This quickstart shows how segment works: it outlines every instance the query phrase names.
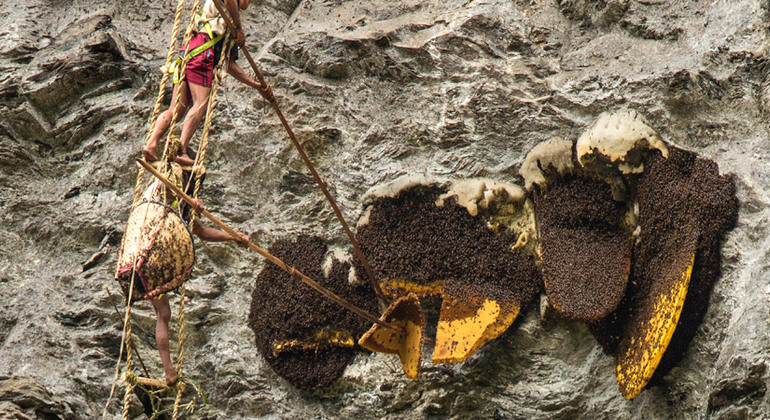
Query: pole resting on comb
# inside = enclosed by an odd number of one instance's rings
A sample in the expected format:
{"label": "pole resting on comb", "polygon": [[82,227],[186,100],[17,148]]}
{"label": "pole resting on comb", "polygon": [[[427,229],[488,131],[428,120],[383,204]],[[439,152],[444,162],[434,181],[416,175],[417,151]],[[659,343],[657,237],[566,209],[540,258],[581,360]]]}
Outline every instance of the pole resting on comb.
{"label": "pole resting on comb", "polygon": [[406,296],[400,298],[391,304],[379,319],[397,327],[396,329],[389,328],[374,324],[371,329],[364,334],[359,341],[359,345],[371,351],[390,354],[398,354],[405,374],[412,379],[418,379],[421,371],[422,348],[425,325],[425,321],[418,297],[411,293]]}

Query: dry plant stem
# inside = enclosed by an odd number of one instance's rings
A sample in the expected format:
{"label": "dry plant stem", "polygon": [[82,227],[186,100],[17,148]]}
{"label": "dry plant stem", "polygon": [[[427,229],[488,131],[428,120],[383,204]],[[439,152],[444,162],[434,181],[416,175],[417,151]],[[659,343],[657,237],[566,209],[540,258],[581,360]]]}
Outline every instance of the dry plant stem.
{"label": "dry plant stem", "polygon": [[[338,206],[301,146],[279,107],[275,96],[271,96],[270,102],[292,142],[298,151],[301,157],[334,210],[336,216],[346,232],[357,256],[367,273],[370,282],[377,296],[383,303],[388,304],[389,300],[384,294],[377,280],[371,267],[361,251],[360,247],[351,230],[345,221]],[[245,47],[239,47],[250,64],[255,74],[259,81],[263,86],[267,85],[264,78],[250,54]],[[213,0],[214,4],[232,32],[235,33],[235,28],[232,22],[229,18],[223,5],[220,0]]]}
{"label": "dry plant stem", "polygon": [[[400,328],[383,321],[371,314],[359,308],[325,288],[318,283],[282,261],[265,250],[248,241],[249,248],[258,253],[294,277],[298,278],[306,284],[337,304],[359,315],[380,326],[392,329],[398,329]],[[196,205],[193,199],[176,186],[150,165],[140,159],[136,161],[167,186],[178,197],[182,199],[192,206]],[[210,214],[207,210],[203,210],[202,215],[210,219],[213,223],[236,239],[241,240],[240,235],[234,230],[214,216]]]}

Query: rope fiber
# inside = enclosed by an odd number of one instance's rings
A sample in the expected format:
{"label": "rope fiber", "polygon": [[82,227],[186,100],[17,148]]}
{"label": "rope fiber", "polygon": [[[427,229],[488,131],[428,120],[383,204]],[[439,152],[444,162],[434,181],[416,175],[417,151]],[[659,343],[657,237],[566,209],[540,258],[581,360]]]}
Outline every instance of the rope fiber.
{"label": "rope fiber", "polygon": [[[132,269],[131,282],[126,307],[120,353],[117,364],[109,398],[105,406],[102,418],[106,418],[114,393],[119,374],[122,355],[125,349],[126,359],[124,381],[126,387],[121,415],[124,420],[129,418],[130,401],[136,382],[132,368],[134,346],[132,342],[131,307],[135,280],[137,257],[134,258]],[[222,77],[219,70],[229,55],[229,48],[214,68],[216,76],[210,93],[205,122],[199,147],[192,173],[195,174],[202,169],[202,163],[205,157],[212,120],[217,91]],[[183,282],[180,288],[180,298],[177,370],[178,378],[172,418],[176,420],[179,414],[180,403],[185,387],[182,375],[182,368],[184,359],[186,330],[185,317],[185,287]],[[164,70],[169,68],[175,59],[176,45],[182,14],[185,8],[185,0],[178,0]],[[170,167],[168,163],[169,145],[172,141],[174,128],[179,117],[179,104],[182,92],[178,92],[172,106],[172,115],[161,160],[162,172],[170,172]],[[150,119],[145,144],[149,142],[156,125],[165,94],[165,87],[169,78],[169,71],[164,71],[159,86],[157,98]],[[200,4],[200,0],[194,0],[191,10],[190,21],[184,36],[185,57],[189,51],[189,44],[193,34]],[[143,185],[144,168],[140,168],[133,194],[132,210],[138,205]],[[196,177],[196,183],[193,195],[196,199],[200,189],[200,177],[191,176],[189,182]],[[180,80],[184,80],[186,71],[186,62],[182,63]],[[195,221],[195,211],[190,221],[191,230]],[[229,38],[229,32],[225,38],[225,46]],[[162,188],[164,196],[167,188]],[[146,211],[143,219],[147,217]]]}

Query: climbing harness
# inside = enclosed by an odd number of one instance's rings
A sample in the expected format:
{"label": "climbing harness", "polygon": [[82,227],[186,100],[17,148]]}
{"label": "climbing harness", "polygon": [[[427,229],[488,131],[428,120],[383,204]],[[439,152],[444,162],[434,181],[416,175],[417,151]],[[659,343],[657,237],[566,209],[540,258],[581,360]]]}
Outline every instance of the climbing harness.
{"label": "climbing harness", "polygon": [[185,67],[188,62],[205,51],[211,48],[224,37],[222,35],[217,35],[206,42],[193,49],[182,57],[180,52],[180,57],[177,58],[166,71],[173,75],[172,80],[174,84],[178,84],[181,80],[181,72],[182,67]]}
{"label": "climbing harness", "polygon": [[[177,84],[183,79],[182,74],[182,68],[186,67],[187,63],[204,52],[212,48],[224,38],[224,34],[214,35],[211,25],[202,15],[198,15],[197,19],[199,22],[199,33],[202,28],[209,37],[209,40],[188,52],[180,52],[178,57],[168,66],[161,67],[161,71],[172,75],[173,84]],[[236,44],[231,39],[223,49],[228,51]]]}

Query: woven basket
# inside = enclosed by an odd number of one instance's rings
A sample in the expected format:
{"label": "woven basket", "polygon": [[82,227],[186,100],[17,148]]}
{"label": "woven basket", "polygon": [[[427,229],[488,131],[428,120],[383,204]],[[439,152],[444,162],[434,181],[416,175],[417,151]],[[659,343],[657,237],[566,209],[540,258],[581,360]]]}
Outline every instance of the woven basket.
{"label": "woven basket", "polygon": [[126,299],[128,299],[132,277],[135,281],[132,297],[132,302],[144,299],[150,299],[176,289],[189,279],[195,258],[193,239],[188,227],[179,214],[169,207],[158,202],[153,201],[142,203],[135,207],[130,216],[124,236],[115,277],[120,284]]}

